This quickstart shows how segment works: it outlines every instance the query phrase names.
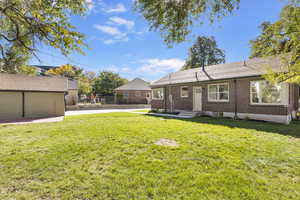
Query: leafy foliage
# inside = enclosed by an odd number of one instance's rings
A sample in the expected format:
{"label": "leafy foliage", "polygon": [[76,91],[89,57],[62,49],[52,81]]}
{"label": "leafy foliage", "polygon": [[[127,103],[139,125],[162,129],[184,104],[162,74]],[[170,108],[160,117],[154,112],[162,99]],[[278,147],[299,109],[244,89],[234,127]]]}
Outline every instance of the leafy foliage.
{"label": "leafy foliage", "polygon": [[198,36],[196,41],[193,46],[189,49],[189,55],[187,59],[185,64],[182,69],[183,70],[200,67],[212,65],[216,64],[225,63],[225,55],[224,50],[219,49],[215,40],[214,37],[204,37]]}
{"label": "leafy foliage", "polygon": [[24,66],[20,66],[19,69],[18,73],[21,74],[30,75],[34,76],[38,74],[38,70],[34,67],[26,65],[22,65]]}
{"label": "leafy foliage", "polygon": [[101,72],[95,81],[93,86],[95,93],[102,95],[113,95],[113,90],[118,87],[128,82],[128,80],[121,77],[116,73],[105,71],[103,72]]}
{"label": "leafy foliage", "polygon": [[203,17],[207,17],[212,24],[216,19],[220,19],[225,16],[231,13],[239,7],[240,0],[159,0],[135,0],[135,6],[136,10],[143,14],[144,18],[148,21],[150,25],[150,29],[152,29],[160,31],[165,42],[170,45],[174,42],[181,42],[185,40],[187,35],[191,32],[192,25],[197,24],[202,24],[206,19]]}
{"label": "leafy foliage", "polygon": [[[23,69],[20,69],[26,65],[29,59],[29,55],[27,51],[25,49],[21,49],[16,46],[16,44],[12,44],[12,46],[6,47],[6,49],[4,53],[3,51],[4,56],[0,57],[0,72],[9,73],[18,73]],[[0,44],[0,50],[1,48],[1,42]]]}
{"label": "leafy foliage", "polygon": [[86,72],[80,76],[79,81],[79,89],[78,93],[81,94],[90,95],[93,91],[93,86],[96,78],[96,74],[93,72]]}
{"label": "leafy foliage", "polygon": [[[26,55],[24,56],[36,55],[37,50],[36,48],[38,44],[44,44],[59,49],[64,55],[68,55],[73,51],[77,51],[83,53],[81,47],[85,43],[83,42],[84,36],[80,33],[75,31],[75,27],[70,24],[70,15],[83,15],[86,10],[87,5],[85,0],[61,0],[57,1],[41,0],[2,0],[0,3],[0,22],[1,26],[0,35],[0,59],[1,63],[14,63],[14,67],[19,63],[15,56],[11,56],[11,52],[17,52],[19,56]],[[12,69],[6,69],[6,71],[15,70],[11,65],[7,67]]]}
{"label": "leafy foliage", "polygon": [[283,82],[300,83],[300,11],[299,0],[297,4],[292,4],[284,7],[281,13],[279,20],[274,23],[264,22],[261,26],[262,32],[260,36],[250,42],[252,47],[251,58],[258,57],[280,55],[284,64],[288,66],[288,72],[284,73],[276,73],[269,69],[269,72],[266,76],[267,79],[273,82]]}
{"label": "leafy foliage", "polygon": [[82,74],[83,70],[83,69],[77,67],[69,64],[65,64],[57,68],[53,68],[47,71],[46,74],[49,75],[58,75],[66,77],[72,79],[79,79]]}

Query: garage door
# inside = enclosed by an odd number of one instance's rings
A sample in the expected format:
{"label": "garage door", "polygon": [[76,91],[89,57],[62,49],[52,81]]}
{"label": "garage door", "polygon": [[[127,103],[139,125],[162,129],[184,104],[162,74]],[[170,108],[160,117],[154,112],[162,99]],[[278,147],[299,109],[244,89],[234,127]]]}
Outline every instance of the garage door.
{"label": "garage door", "polygon": [[22,96],[22,92],[0,92],[0,120],[4,120],[17,119],[22,118]]}
{"label": "garage door", "polygon": [[25,117],[29,118],[42,117],[63,116],[64,114],[64,94],[62,93],[58,93],[38,92],[26,92],[25,95]]}

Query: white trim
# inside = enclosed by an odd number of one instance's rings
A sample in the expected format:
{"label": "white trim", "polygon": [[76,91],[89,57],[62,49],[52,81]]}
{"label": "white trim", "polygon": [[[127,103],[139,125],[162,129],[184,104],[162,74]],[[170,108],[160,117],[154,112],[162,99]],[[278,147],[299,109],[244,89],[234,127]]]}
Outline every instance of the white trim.
{"label": "white trim", "polygon": [[[208,84],[207,87],[207,92],[208,102],[229,102],[230,100],[230,90],[229,83],[227,82],[222,82],[224,83],[220,83]],[[219,98],[219,86],[222,85],[227,85],[228,87],[228,100],[220,100],[220,99],[218,100],[210,99],[209,90],[210,92],[210,86],[215,86],[213,85],[217,86],[217,95],[218,97],[216,98]]]}
{"label": "white trim", "polygon": [[[163,100],[164,98],[164,88],[155,88],[151,90],[152,101],[153,100]],[[154,98],[153,92],[156,90],[161,90],[161,94],[162,94],[160,98]]]}
{"label": "white trim", "polygon": [[[280,115],[262,114],[243,113],[237,113],[237,117],[240,119],[246,119],[259,120],[269,122],[279,123],[284,124],[288,124],[291,122],[292,118],[292,116],[290,115]],[[217,112],[205,111],[204,114],[213,117],[217,117],[218,115],[218,113],[222,113],[222,112]],[[235,113],[233,112],[223,112],[223,116],[224,117],[234,118],[235,117]]]}
{"label": "white trim", "polygon": [[[183,98],[188,98],[189,96],[189,87],[187,86],[181,86],[180,89],[180,97]],[[187,96],[183,96],[182,93],[182,88],[187,88],[187,90],[188,88],[187,93],[188,91]]]}

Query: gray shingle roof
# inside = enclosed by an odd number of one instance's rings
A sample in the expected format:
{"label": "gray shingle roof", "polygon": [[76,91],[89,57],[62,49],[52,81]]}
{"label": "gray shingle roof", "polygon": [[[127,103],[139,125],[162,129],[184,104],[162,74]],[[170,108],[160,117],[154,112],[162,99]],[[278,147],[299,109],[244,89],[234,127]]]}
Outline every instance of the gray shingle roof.
{"label": "gray shingle roof", "polygon": [[129,82],[128,83],[117,88],[114,90],[151,90],[150,86],[148,85],[151,85],[147,82],[139,78],[135,78],[135,79]]}
{"label": "gray shingle roof", "polygon": [[168,75],[152,83],[151,86],[152,87],[163,85],[193,82],[215,80],[219,80],[235,78],[249,77],[254,76],[258,76],[262,75],[266,73],[268,67],[270,67],[276,72],[282,72],[287,70],[287,66],[283,65],[280,57],[255,58],[244,62],[240,62],[221,64],[204,67],[206,68],[203,72],[202,68],[196,68],[188,70],[180,71],[168,74]]}

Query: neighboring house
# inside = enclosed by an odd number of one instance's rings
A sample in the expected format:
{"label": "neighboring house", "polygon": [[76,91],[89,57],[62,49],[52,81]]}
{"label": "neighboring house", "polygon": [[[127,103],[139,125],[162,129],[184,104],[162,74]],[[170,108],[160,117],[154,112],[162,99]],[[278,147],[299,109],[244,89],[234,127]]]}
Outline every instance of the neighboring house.
{"label": "neighboring house", "polygon": [[153,110],[182,111],[194,111],[204,115],[229,117],[236,118],[245,118],[283,123],[288,124],[295,115],[299,108],[299,85],[293,84],[283,83],[273,86],[263,79],[262,75],[266,73],[266,68],[270,67],[276,72],[283,72],[288,69],[281,65],[281,58],[268,57],[270,58],[257,58],[242,62],[215,65],[202,68],[196,68],[172,73],[151,84],[152,92],[152,97],[151,106]]}
{"label": "neighboring house", "polygon": [[67,78],[57,77],[32,76],[0,73],[0,120],[6,120],[28,118],[53,117],[60,116],[64,116],[65,112],[65,102],[64,97],[68,90],[67,86],[68,82]]}
{"label": "neighboring house", "polygon": [[[68,85],[68,94],[66,96],[66,105],[76,105],[78,102],[78,81],[76,80],[70,80],[69,78]],[[42,76],[46,76],[46,71],[49,71],[47,70],[58,68],[57,66],[53,66],[37,65],[32,65],[32,67],[35,67],[37,69],[38,73],[38,75]]]}
{"label": "neighboring house", "polygon": [[150,84],[147,82],[139,78],[135,78],[135,79],[122,86],[117,88],[114,90],[115,94],[116,103],[123,104],[146,104],[150,103],[151,91]]}

